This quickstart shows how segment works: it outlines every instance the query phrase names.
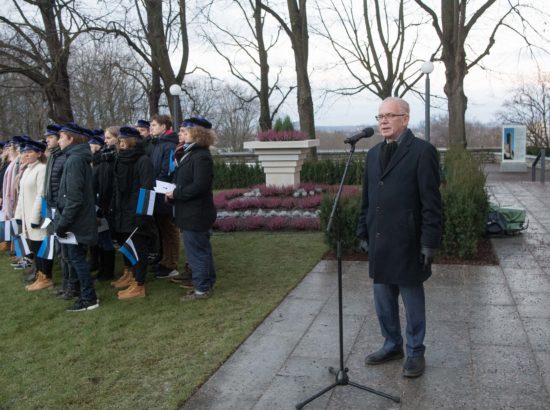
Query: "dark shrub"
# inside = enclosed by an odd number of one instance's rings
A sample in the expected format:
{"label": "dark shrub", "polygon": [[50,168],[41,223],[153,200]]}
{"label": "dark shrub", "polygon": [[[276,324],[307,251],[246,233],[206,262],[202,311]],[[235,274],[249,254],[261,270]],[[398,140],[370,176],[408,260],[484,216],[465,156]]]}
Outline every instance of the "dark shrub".
{"label": "dark shrub", "polygon": [[328,222],[332,208],[334,199],[334,195],[325,195],[322,200],[320,210],[321,210],[320,221],[321,228],[325,233],[325,237],[327,242],[332,249],[336,249],[336,235],[337,223],[339,219],[341,245],[343,250],[349,250],[356,249],[358,245],[358,240],[356,236],[356,230],[361,204],[361,196],[357,193],[356,195],[344,197],[342,196],[339,203],[339,210],[338,214],[339,218],[334,220],[331,232],[326,232]]}
{"label": "dark shrub", "polygon": [[477,252],[478,242],[485,232],[488,209],[488,199],[485,190],[485,177],[480,163],[468,151],[461,147],[453,147],[446,153],[444,172],[446,181],[441,188],[443,207],[443,228],[442,251],[448,255],[463,257],[469,257]]}

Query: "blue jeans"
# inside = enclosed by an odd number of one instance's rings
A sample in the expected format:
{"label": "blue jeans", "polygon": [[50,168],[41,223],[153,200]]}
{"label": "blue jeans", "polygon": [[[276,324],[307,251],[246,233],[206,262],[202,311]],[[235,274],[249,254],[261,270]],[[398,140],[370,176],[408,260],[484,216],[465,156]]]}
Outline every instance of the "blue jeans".
{"label": "blue jeans", "polygon": [[56,252],[59,257],[62,273],[63,274],[62,289],[65,291],[75,291],[79,289],[78,279],[68,260],[67,250],[66,245],[62,245],[55,241],[55,246]]}
{"label": "blue jeans", "polygon": [[101,249],[105,251],[111,251],[115,249],[112,240],[112,235],[110,230],[107,230],[102,232],[98,233],[98,241],[97,246]]}
{"label": "blue jeans", "polygon": [[389,352],[398,350],[402,348],[403,340],[401,333],[399,314],[398,297],[401,294],[406,313],[406,334],[407,338],[406,349],[408,357],[414,357],[423,356],[425,351],[424,340],[426,329],[425,306],[425,298],[423,284],[408,286],[380,284],[374,284],[374,298],[375,306],[382,334],[385,339],[383,349]]}
{"label": "blue jeans", "polygon": [[87,245],[81,244],[75,245],[61,245],[66,254],[68,263],[78,278],[80,285],[80,299],[92,303],[96,303],[97,297],[93,284],[93,279],[92,279],[87,260],[87,252],[88,248]]}
{"label": "blue jeans", "polygon": [[213,259],[212,250],[210,242],[211,232],[200,232],[184,230],[182,234],[187,257],[189,265],[192,271],[192,283],[195,290],[201,292],[205,292],[209,290],[214,286],[216,279],[216,274]]}

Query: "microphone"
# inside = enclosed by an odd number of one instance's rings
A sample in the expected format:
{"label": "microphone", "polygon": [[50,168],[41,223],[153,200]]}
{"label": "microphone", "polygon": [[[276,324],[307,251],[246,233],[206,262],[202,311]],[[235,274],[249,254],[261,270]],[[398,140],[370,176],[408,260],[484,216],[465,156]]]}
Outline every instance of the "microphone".
{"label": "microphone", "polygon": [[352,136],[345,139],[343,143],[349,144],[353,144],[357,143],[360,139],[373,137],[372,136],[374,135],[374,129],[369,127],[364,129],[360,132]]}

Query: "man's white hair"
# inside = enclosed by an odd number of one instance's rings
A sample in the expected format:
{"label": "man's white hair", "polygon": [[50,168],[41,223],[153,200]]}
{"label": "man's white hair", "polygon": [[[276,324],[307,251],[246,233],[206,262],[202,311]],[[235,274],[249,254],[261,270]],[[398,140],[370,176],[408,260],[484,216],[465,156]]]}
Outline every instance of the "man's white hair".
{"label": "man's white hair", "polygon": [[408,115],[410,112],[410,108],[408,102],[407,102],[401,98],[397,97],[388,97],[383,100],[383,103],[388,102],[396,102],[404,112]]}

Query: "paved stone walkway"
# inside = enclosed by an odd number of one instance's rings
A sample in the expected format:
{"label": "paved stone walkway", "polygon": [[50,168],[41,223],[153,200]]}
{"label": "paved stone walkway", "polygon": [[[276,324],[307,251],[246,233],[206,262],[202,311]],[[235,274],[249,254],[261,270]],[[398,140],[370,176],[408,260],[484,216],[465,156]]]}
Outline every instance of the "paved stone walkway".
{"label": "paved stone walkway", "polygon": [[[400,404],[350,386],[340,386],[307,405],[309,409],[549,409],[550,403],[550,186],[527,181],[527,175],[504,176],[493,169],[489,172],[487,185],[490,192],[502,204],[514,204],[527,208],[530,222],[529,229],[519,236],[492,239],[501,266],[467,266],[435,265],[433,277],[426,282],[428,329],[426,340],[426,373],[418,379],[404,379],[401,375],[402,361],[367,368],[363,363],[365,355],[381,346],[382,342],[373,306],[371,283],[367,276],[367,262],[345,262],[343,279],[344,299],[344,352],[350,380],[401,397]],[[185,405],[183,409],[293,409],[295,405],[335,380],[326,368],[339,366],[337,285],[336,264],[332,261],[321,261],[193,397]]]}

